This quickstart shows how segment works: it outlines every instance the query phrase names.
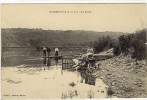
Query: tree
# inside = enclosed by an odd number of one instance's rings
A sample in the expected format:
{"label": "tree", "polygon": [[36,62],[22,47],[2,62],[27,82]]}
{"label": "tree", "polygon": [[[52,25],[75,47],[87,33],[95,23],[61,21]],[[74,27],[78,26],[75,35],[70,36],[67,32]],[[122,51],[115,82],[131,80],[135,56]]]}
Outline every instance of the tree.
{"label": "tree", "polygon": [[140,60],[147,58],[146,57],[146,44],[145,46],[146,38],[146,30],[145,29],[137,32],[136,33],[133,38],[131,42],[131,46],[135,49],[134,50],[132,57],[137,59]]}
{"label": "tree", "polygon": [[[142,29],[144,30],[138,31],[137,32],[133,34],[125,35],[120,36],[118,40],[119,44],[118,46],[114,47],[114,54],[116,54],[116,55],[121,53],[125,53],[125,54],[129,53],[129,49],[132,48],[133,48],[134,51],[133,52],[132,57],[135,58],[139,60],[145,59],[146,55],[146,48],[145,44],[146,40],[146,29]],[[119,50],[119,46],[120,48],[120,53]]]}
{"label": "tree", "polygon": [[93,43],[93,46],[95,50],[95,52],[101,52],[110,48],[113,43],[112,44],[113,40],[109,37],[111,36],[105,36],[98,38],[98,40]]}
{"label": "tree", "polygon": [[120,55],[121,51],[120,46],[121,45],[117,44],[112,48],[114,48],[113,53],[116,57],[117,56]]}

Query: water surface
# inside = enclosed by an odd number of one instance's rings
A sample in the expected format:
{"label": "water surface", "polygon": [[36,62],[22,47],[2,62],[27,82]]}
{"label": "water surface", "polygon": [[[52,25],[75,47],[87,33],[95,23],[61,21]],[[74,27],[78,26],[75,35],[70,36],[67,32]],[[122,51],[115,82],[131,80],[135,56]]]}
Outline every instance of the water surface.
{"label": "water surface", "polygon": [[[15,98],[29,98],[33,99],[40,98],[103,98],[107,97],[107,88],[108,88],[103,82],[101,79],[98,79],[93,75],[85,71],[70,71],[65,69],[63,70],[61,66],[61,62],[58,63],[60,64],[56,66],[55,63],[54,59],[51,60],[51,66],[47,66],[48,59],[47,58],[45,62],[45,59],[41,58],[42,56],[42,51],[36,51],[35,49],[25,48],[17,49],[19,48],[9,48],[2,51],[2,93],[3,98],[12,98],[11,94],[19,95],[21,94],[26,96],[20,97],[22,96],[12,97]],[[60,55],[68,55],[70,50],[60,50]],[[73,54],[77,54],[85,51],[76,50],[72,50]],[[54,52],[51,52],[52,57],[54,54]],[[10,96],[5,96],[3,95],[8,95]]]}
{"label": "water surface", "polygon": [[[35,65],[37,64],[42,65],[43,63],[43,62],[42,58],[43,54],[42,50],[38,51],[37,52],[36,48],[2,48],[2,55],[1,53],[2,57],[1,55],[2,67],[10,66],[8,67],[13,66],[15,66],[23,64],[31,64],[31,65],[35,64]],[[85,52],[87,51],[84,49],[62,49],[60,50],[59,48],[59,55],[65,56],[70,54],[71,51],[73,55]],[[53,56],[55,55],[54,49],[53,48],[50,55]]]}

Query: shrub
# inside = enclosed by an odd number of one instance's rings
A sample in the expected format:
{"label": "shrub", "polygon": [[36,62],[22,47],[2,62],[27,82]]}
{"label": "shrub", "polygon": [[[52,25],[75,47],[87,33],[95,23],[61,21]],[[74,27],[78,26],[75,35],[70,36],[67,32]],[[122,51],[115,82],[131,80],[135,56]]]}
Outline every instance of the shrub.
{"label": "shrub", "polygon": [[145,59],[146,55],[146,48],[145,44],[146,40],[146,29],[143,29],[143,30],[135,32],[134,34],[125,35],[121,35],[118,39],[118,43],[119,43],[118,45],[114,47],[114,55],[119,55],[121,53],[129,53],[129,49],[132,48],[133,48],[134,52],[133,50],[133,54],[132,57],[135,58],[139,60]]}
{"label": "shrub", "polygon": [[110,48],[111,47],[113,47],[114,42],[113,44],[113,39],[110,38],[110,36],[105,36],[98,38],[98,40],[93,43],[93,45],[95,52],[101,52]]}
{"label": "shrub", "polygon": [[140,60],[147,58],[146,57],[146,44],[145,46],[146,38],[146,30],[145,29],[137,32],[136,33],[133,38],[131,42],[131,46],[135,49],[134,50],[132,57],[137,59]]}
{"label": "shrub", "polygon": [[121,52],[120,45],[118,44],[114,46],[113,54],[116,56],[120,55]]}
{"label": "shrub", "polygon": [[123,35],[118,38],[120,39],[118,39],[121,51],[122,52],[127,53],[129,48],[131,47],[131,43],[130,43],[133,38],[133,34],[128,34],[130,35]]}

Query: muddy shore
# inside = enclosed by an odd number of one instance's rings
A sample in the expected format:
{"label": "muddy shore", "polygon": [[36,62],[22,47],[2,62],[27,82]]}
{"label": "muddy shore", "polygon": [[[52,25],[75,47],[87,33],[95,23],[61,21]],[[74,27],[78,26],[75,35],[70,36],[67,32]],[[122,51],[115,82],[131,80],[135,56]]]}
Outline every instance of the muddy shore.
{"label": "muddy shore", "polygon": [[109,86],[111,91],[112,91],[112,95],[117,97],[120,98],[143,98],[147,97],[147,77],[146,79],[147,71],[147,65],[145,61],[146,60],[137,61],[136,63],[135,59],[132,59],[130,55],[126,56],[120,55],[121,56],[114,57],[110,59],[104,60],[100,62],[100,69],[95,71],[93,74],[97,77],[102,79],[105,83],[106,84]]}

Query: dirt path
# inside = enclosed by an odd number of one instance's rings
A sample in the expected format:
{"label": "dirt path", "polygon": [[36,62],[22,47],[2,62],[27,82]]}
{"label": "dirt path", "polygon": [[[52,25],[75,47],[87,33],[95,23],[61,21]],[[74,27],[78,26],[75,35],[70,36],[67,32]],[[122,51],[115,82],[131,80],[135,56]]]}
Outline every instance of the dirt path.
{"label": "dirt path", "polygon": [[96,76],[101,78],[111,89],[114,93],[112,94],[120,98],[143,98],[147,97],[147,80],[146,75],[147,77],[147,70],[145,61],[138,61],[138,64],[136,64],[134,60],[129,56],[123,57],[124,56],[120,56],[116,57],[102,61],[101,62],[100,70],[97,70],[95,73]]}

